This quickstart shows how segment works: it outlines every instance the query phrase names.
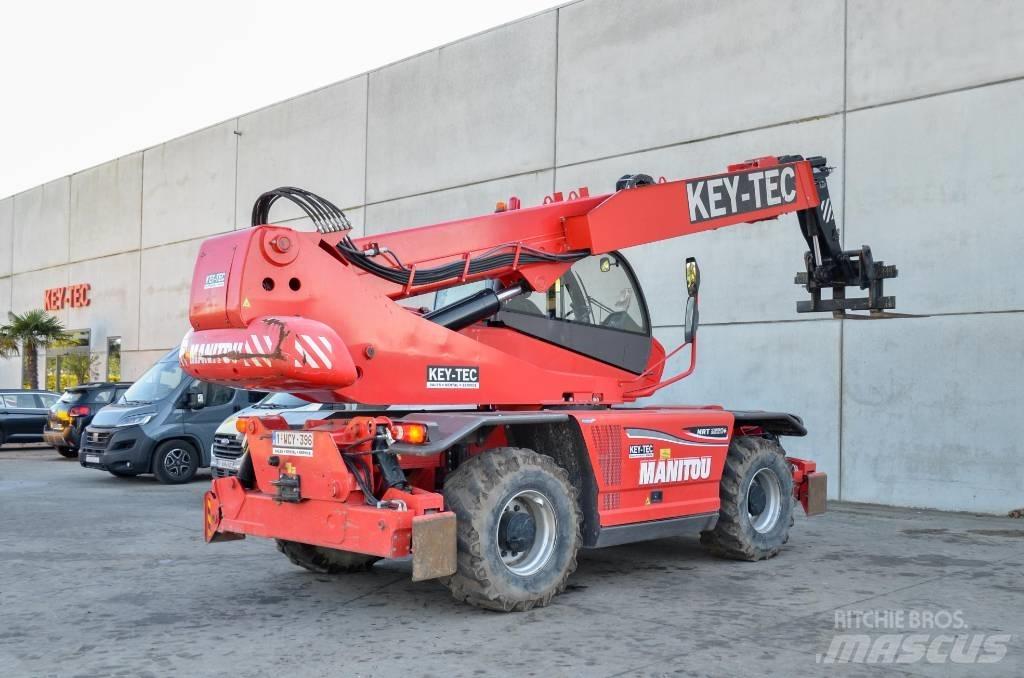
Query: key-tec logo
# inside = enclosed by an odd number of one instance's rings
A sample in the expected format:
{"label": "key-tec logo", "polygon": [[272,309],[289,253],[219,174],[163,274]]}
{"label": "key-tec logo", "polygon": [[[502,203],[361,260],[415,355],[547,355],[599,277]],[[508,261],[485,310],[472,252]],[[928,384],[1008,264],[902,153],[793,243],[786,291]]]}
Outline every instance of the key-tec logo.
{"label": "key-tec logo", "polygon": [[91,285],[86,283],[46,289],[44,293],[44,309],[48,311],[54,311],[63,309],[67,307],[75,308],[86,307],[91,304],[90,292]]}

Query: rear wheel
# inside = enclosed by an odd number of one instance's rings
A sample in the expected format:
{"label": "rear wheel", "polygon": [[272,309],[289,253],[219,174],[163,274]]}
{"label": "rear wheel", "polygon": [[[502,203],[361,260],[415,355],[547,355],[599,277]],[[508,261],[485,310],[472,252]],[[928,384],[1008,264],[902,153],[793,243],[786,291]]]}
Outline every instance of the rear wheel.
{"label": "rear wheel", "polygon": [[575,488],[569,483],[568,474],[549,457],[521,448],[498,448],[469,459],[447,478],[443,490],[446,504],[457,516],[458,560],[456,573],[445,580],[455,598],[479,607],[502,611],[525,610],[548,604],[554,595],[564,590],[569,576],[576,568],[576,556],[581,541],[579,512]]}
{"label": "rear wheel", "polygon": [[278,550],[285,555],[294,564],[316,573],[327,574],[336,574],[366,571],[371,567],[373,563],[381,559],[379,557],[278,539],[276,541]]}
{"label": "rear wheel", "polygon": [[793,520],[794,499],[792,473],[785,459],[785,453],[778,441],[755,437],[736,437],[730,445],[720,488],[721,505],[718,522],[714,530],[701,533],[701,542],[712,554],[731,559],[753,561],[770,558],[776,555],[788,539]]}
{"label": "rear wheel", "polygon": [[193,479],[198,469],[199,463],[199,455],[194,446],[184,440],[170,440],[162,443],[158,446],[154,454],[154,472],[159,482],[166,484],[180,484],[188,482]]}
{"label": "rear wheel", "polygon": [[77,459],[79,453],[75,449],[65,446],[61,446],[55,448],[59,454],[63,457],[68,458],[73,458]]}

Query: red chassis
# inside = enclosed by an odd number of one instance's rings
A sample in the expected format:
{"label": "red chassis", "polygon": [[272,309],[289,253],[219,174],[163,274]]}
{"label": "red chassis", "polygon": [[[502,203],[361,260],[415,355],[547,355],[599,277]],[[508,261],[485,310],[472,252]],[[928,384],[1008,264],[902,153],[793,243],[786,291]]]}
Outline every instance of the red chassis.
{"label": "red chassis", "polygon": [[[486,607],[518,610],[545,603],[562,588],[575,563],[575,550],[699,531],[714,553],[746,559],[771,557],[785,540],[794,499],[810,514],[824,512],[826,478],[810,461],[785,457],[777,437],[807,433],[798,417],[779,413],[730,411],[717,407],[622,407],[691,373],[696,361],[696,263],[687,263],[689,369],[665,380],[666,351],[652,335],[646,304],[621,248],[796,212],[808,250],[802,282],[813,298],[797,307],[802,311],[882,310],[894,307],[880,286],[896,269],[873,261],[869,249],[842,251],[828,196],[824,158],[768,157],[732,166],[722,175],[658,183],[641,174],[623,178],[616,193],[591,198],[585,190],[547,199],[545,205],[351,240],[345,230],[325,226],[334,207],[320,198],[308,212],[321,232],[305,233],[263,224],[270,201],[254,208],[254,228],[208,239],[200,250],[193,277],[190,317],[193,330],[182,340],[181,366],[204,381],[302,394],[312,400],[392,406],[403,402],[423,405],[315,423],[297,432],[274,417],[247,420],[247,453],[239,477],[215,480],[206,498],[206,539],[212,541],[250,535],[275,538],[293,561],[319,571],[341,571],[377,558],[413,557],[414,579],[445,577],[457,598]],[[403,307],[397,300],[480,281],[481,291],[428,313]],[[870,291],[867,299],[845,299],[845,288],[855,286]],[[277,189],[291,199],[312,200],[295,189]],[[820,299],[827,286],[834,298]]]}

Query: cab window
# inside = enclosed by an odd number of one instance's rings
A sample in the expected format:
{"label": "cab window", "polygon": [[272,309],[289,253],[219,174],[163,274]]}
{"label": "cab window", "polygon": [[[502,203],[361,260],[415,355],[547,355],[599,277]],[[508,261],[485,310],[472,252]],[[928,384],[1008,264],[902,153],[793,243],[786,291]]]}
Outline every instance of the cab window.
{"label": "cab window", "polygon": [[207,384],[207,400],[206,405],[209,407],[228,404],[233,400],[234,390],[232,388],[214,384]]}
{"label": "cab window", "polygon": [[545,292],[535,292],[510,299],[504,306],[503,311],[542,316],[557,320],[648,335],[649,327],[646,310],[631,271],[620,255],[610,254],[588,257],[577,262]]}

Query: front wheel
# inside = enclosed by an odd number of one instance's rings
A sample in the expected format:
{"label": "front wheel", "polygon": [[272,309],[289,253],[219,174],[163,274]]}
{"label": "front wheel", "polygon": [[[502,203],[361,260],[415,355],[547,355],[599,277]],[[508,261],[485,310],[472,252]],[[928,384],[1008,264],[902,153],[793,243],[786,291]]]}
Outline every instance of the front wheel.
{"label": "front wheel", "polygon": [[63,457],[68,458],[78,458],[78,453],[75,449],[65,446],[56,447],[57,452]]}
{"label": "front wheel", "polygon": [[764,438],[743,436],[734,438],[729,447],[720,487],[721,506],[716,527],[701,534],[701,542],[713,555],[738,560],[754,561],[774,557],[788,540],[793,520],[794,500],[792,472],[785,458],[785,452],[777,441]]}
{"label": "front wheel", "polygon": [[455,598],[479,607],[502,611],[521,611],[548,604],[554,595],[564,590],[569,576],[576,568],[576,556],[581,542],[580,519],[576,489],[570,484],[567,472],[548,457],[523,448],[498,448],[469,459],[446,479],[443,491],[446,504],[457,515],[458,557],[456,573],[445,580]]}
{"label": "front wheel", "polygon": [[182,440],[170,440],[162,443],[158,446],[154,454],[154,472],[159,482],[166,484],[180,484],[188,482],[194,478],[199,466],[199,457],[198,452],[192,444]]}

